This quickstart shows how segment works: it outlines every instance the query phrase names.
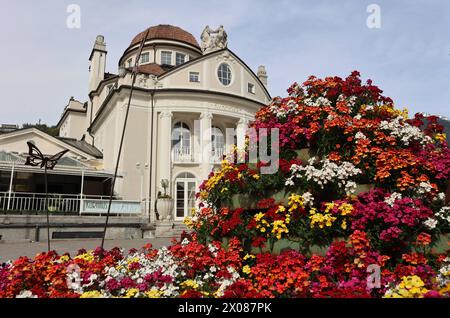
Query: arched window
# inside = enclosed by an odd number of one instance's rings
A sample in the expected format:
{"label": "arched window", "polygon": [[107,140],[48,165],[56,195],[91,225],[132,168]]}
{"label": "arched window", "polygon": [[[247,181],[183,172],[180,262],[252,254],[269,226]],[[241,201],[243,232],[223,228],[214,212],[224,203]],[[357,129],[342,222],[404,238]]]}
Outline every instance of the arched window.
{"label": "arched window", "polygon": [[212,127],[211,137],[212,153],[214,160],[218,161],[222,160],[223,154],[224,154],[224,150],[225,142],[224,135],[221,129],[215,126]]}
{"label": "arched window", "polygon": [[174,126],[172,133],[172,147],[174,154],[174,160],[179,162],[180,161],[184,162],[185,161],[191,161],[192,157],[191,152],[191,132],[188,126],[183,122],[177,122]]}

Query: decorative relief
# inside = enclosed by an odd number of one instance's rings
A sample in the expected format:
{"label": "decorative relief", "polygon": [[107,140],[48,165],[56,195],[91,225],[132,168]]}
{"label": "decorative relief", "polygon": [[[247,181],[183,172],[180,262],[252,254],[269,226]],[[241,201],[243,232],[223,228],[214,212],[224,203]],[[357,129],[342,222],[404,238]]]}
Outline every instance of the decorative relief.
{"label": "decorative relief", "polygon": [[160,118],[166,118],[170,117],[171,118],[173,117],[173,113],[171,111],[165,110],[163,111],[161,111],[161,113],[159,115]]}
{"label": "decorative relief", "polygon": [[229,64],[235,64],[236,62],[236,61],[228,51],[224,51],[224,52],[216,57],[216,60],[222,62],[227,62]]}

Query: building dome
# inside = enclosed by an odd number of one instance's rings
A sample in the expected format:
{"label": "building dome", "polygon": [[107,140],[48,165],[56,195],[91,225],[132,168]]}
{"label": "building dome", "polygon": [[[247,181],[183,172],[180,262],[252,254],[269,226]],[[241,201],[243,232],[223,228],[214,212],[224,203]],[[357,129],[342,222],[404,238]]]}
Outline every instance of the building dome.
{"label": "building dome", "polygon": [[164,24],[159,25],[150,27],[142,32],[136,35],[130,43],[130,47],[140,43],[145,35],[148,29],[149,31],[146,40],[152,40],[159,39],[172,40],[182,42],[191,45],[200,50],[200,46],[194,36],[190,33],[178,27]]}

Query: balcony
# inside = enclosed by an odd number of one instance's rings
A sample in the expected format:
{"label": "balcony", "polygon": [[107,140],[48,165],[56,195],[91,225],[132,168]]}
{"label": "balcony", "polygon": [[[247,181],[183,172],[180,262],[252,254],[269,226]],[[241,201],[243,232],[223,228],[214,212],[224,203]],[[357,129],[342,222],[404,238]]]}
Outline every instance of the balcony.
{"label": "balcony", "polygon": [[180,148],[176,147],[172,149],[173,157],[173,162],[176,163],[193,163],[194,161],[193,153],[191,148],[189,147],[184,147]]}

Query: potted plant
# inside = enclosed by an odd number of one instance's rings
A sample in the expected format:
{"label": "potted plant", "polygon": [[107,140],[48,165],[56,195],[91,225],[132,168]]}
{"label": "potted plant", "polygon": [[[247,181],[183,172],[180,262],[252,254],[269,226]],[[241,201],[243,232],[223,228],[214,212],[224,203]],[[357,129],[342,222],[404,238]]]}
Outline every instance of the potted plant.
{"label": "potted plant", "polygon": [[167,194],[167,189],[169,185],[169,181],[166,179],[162,179],[161,181],[161,185],[164,190],[164,193],[159,195],[157,200],[156,207],[160,217],[161,222],[162,221],[171,221],[173,218],[172,214],[173,210],[173,206],[174,202],[171,196]]}

